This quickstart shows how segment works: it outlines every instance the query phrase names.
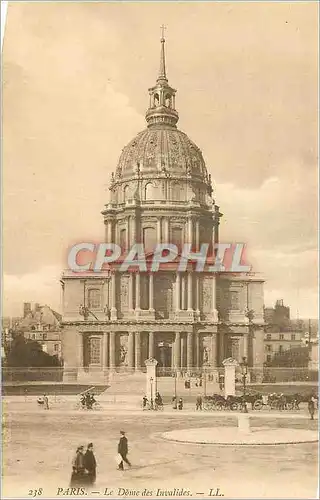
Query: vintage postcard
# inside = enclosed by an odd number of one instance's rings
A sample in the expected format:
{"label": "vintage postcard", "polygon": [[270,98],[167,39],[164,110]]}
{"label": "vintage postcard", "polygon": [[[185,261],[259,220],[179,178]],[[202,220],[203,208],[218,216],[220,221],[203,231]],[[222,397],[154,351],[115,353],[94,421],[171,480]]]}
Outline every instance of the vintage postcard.
{"label": "vintage postcard", "polygon": [[318,213],[318,2],[79,2],[27,2],[1,2],[2,68],[2,299],[1,303],[2,423],[2,498],[124,498],[129,499],[294,498],[319,498],[318,483]]}

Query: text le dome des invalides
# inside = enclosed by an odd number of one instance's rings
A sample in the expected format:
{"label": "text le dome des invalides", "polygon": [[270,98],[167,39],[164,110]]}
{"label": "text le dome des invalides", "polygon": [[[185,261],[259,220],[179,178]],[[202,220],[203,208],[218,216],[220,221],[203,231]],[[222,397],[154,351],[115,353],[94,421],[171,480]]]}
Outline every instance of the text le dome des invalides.
{"label": "text le dome des invalides", "polygon": [[[178,272],[176,265],[165,266],[155,273],[145,272],[120,272],[117,263],[104,272],[81,274],[65,272],[62,279],[63,297],[63,324],[62,347],[64,363],[64,380],[88,382],[115,371],[136,373],[144,370],[147,358],[155,358],[158,362],[158,373],[171,373],[172,369],[179,372],[193,373],[199,371],[217,372],[224,359],[232,357],[239,362],[246,357],[250,371],[259,379],[264,360],[263,279],[252,274],[221,272],[194,272],[195,267],[190,261],[185,272]],[[151,252],[156,243],[173,243],[178,246],[188,242],[198,252],[202,243],[219,243],[219,221],[222,215],[212,196],[212,184],[201,151],[186,134],[177,129],[176,92],[168,83],[165,64],[164,38],[161,38],[160,71],[155,86],[149,89],[149,108],[146,113],[147,128],[138,134],[122,151],[116,171],[111,177],[110,200],[103,212],[106,242],[116,243],[126,250],[141,241]]]}

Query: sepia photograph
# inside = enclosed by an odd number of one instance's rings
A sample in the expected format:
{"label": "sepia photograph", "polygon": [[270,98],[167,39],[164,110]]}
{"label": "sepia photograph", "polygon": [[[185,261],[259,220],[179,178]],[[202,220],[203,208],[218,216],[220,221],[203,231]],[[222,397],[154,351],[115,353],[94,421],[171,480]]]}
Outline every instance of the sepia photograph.
{"label": "sepia photograph", "polygon": [[249,498],[256,499],[319,499],[319,437],[318,414],[319,382],[318,205],[318,76],[319,2],[159,1],[1,1],[2,128],[1,139],[1,261],[2,499],[56,498],[174,499]]}

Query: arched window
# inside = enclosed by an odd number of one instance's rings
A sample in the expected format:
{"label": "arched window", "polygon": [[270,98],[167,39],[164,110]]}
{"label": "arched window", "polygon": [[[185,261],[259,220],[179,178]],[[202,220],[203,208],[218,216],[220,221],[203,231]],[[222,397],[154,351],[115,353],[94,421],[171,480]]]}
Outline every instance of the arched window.
{"label": "arched window", "polygon": [[147,183],[145,187],[145,200],[152,200],[153,198],[153,187],[152,183]]}
{"label": "arched window", "polygon": [[165,106],[171,108],[171,97],[168,93],[165,97]]}
{"label": "arched window", "polygon": [[125,187],[124,185],[123,192],[123,200],[122,200],[124,204],[127,201],[128,197],[129,186],[127,184]]}
{"label": "arched window", "polygon": [[154,96],[154,107],[158,107],[159,105],[159,96],[160,95],[156,94]]}
{"label": "arched window", "polygon": [[99,309],[101,306],[101,294],[100,289],[93,288],[88,290],[88,308],[91,309]]}
{"label": "arched window", "polygon": [[157,242],[156,239],[157,241],[156,229],[153,227],[147,227],[143,229],[143,241],[145,252],[150,252],[154,251],[155,246]]}
{"label": "arched window", "polygon": [[91,337],[89,343],[89,364],[94,365],[100,365],[101,363],[101,339],[96,337]]}

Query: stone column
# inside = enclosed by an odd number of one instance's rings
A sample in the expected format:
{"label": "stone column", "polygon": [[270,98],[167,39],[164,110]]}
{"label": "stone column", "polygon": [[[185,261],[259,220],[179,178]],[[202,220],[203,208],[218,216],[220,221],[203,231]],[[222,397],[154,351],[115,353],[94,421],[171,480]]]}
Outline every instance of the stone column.
{"label": "stone column", "polygon": [[83,368],[84,363],[83,359],[84,355],[84,343],[83,334],[84,333],[80,332],[77,334],[79,335],[78,346],[78,369],[82,370]]}
{"label": "stone column", "polygon": [[180,357],[181,353],[180,346],[180,332],[176,332],[175,334],[174,351],[174,367],[177,368],[175,369],[180,368]]}
{"label": "stone column", "polygon": [[225,398],[228,396],[234,396],[235,394],[235,372],[236,366],[238,366],[237,362],[233,360],[232,361],[226,360],[227,361],[223,363],[225,370],[225,378],[224,383],[225,387],[224,390],[225,394]]}
{"label": "stone column", "polygon": [[193,284],[193,276],[191,272],[190,272],[187,274],[188,278],[188,311],[193,311],[193,288],[192,290]]}
{"label": "stone column", "polygon": [[213,331],[211,338],[211,366],[214,368],[218,367],[217,366],[217,334],[214,332]]}
{"label": "stone column", "polygon": [[177,272],[176,275],[176,312],[179,312],[180,310],[180,304],[181,296],[180,298],[181,292],[181,276],[179,272]]}
{"label": "stone column", "polygon": [[212,277],[212,314],[211,312],[212,320],[215,322],[219,321],[218,320],[218,312],[216,306],[216,277],[214,274]]}
{"label": "stone column", "polygon": [[191,217],[189,217],[188,220],[188,243],[192,245],[193,243],[193,222]]}
{"label": "stone column", "polygon": [[140,371],[141,369],[141,336],[139,331],[135,332],[135,369],[136,371]]}
{"label": "stone column", "polygon": [[136,274],[136,300],[135,309],[139,311],[140,310],[141,286],[141,276],[139,272],[137,273]]}
{"label": "stone column", "polygon": [[164,218],[164,243],[169,243],[169,220],[166,216],[166,218]]}
{"label": "stone column", "polygon": [[126,252],[128,252],[130,248],[130,216],[127,217],[126,226]]}
{"label": "stone column", "polygon": [[185,305],[186,299],[186,290],[185,275],[181,275],[181,310],[185,310],[186,308],[186,303]]}
{"label": "stone column", "polygon": [[196,287],[195,291],[196,295],[196,312],[198,317],[200,317],[200,277],[197,273],[195,276],[196,282]]}
{"label": "stone column", "polygon": [[150,358],[154,358],[154,332],[152,331],[149,332],[148,349],[148,357]]}
{"label": "stone column", "polygon": [[111,318],[112,320],[116,320],[117,318],[116,299],[116,274],[117,273],[113,272],[111,274]]}
{"label": "stone column", "polygon": [[102,355],[103,361],[103,367],[104,369],[108,367],[109,365],[109,336],[108,332],[104,332],[103,335],[103,357]]}
{"label": "stone column", "polygon": [[109,243],[109,221],[105,221],[105,242],[108,243]]}
{"label": "stone column", "polygon": [[199,368],[200,366],[200,336],[198,332],[196,332],[195,335],[195,344],[196,358],[196,367]]}
{"label": "stone column", "polygon": [[80,338],[79,333],[74,326],[64,328],[64,333],[62,337],[62,346],[64,358],[63,382],[73,382],[77,381],[78,366],[79,358],[79,347]]}
{"label": "stone column", "polygon": [[192,368],[193,364],[193,342],[193,337],[192,332],[188,332],[187,335],[187,369],[189,370]]}
{"label": "stone column", "polygon": [[110,364],[109,362],[110,369],[114,371],[116,366],[116,348],[115,335],[116,335],[114,331],[111,331],[109,336],[110,338]]}
{"label": "stone column", "polygon": [[220,331],[222,332],[219,333],[219,366],[222,366],[222,363],[225,358],[225,332]]}
{"label": "stone column", "polygon": [[161,243],[162,241],[162,219],[160,216],[157,220],[157,243]]}
{"label": "stone column", "polygon": [[130,222],[130,246],[133,246],[136,242],[136,217],[132,216]]}
{"label": "stone column", "polygon": [[130,331],[128,334],[128,368],[131,369],[133,368],[134,364],[134,332]]}
{"label": "stone column", "polygon": [[149,311],[154,312],[154,274],[151,272],[149,276]]}
{"label": "stone column", "polygon": [[186,367],[185,360],[185,354],[184,356],[185,351],[186,339],[184,335],[181,335],[181,348],[180,365],[183,369],[184,368]]}
{"label": "stone column", "polygon": [[131,272],[129,275],[129,288],[128,292],[129,302],[129,312],[131,312],[132,313],[134,309],[133,298],[133,275]]}
{"label": "stone column", "polygon": [[196,220],[195,225],[195,240],[196,250],[199,251],[200,247],[200,224],[199,220]]}

